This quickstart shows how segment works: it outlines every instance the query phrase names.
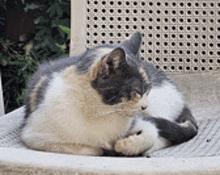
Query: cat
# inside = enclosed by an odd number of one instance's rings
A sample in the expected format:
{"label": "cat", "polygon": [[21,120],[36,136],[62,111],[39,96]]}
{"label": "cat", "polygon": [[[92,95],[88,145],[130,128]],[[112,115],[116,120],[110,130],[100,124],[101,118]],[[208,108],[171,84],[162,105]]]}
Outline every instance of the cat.
{"label": "cat", "polygon": [[164,73],[158,70],[152,65],[140,58],[139,54],[142,43],[142,36],[138,31],[128,39],[118,44],[103,45],[92,48],[78,56],[62,58],[40,64],[28,84],[26,95],[25,106],[26,110],[21,135],[22,142],[28,147],[32,149],[43,151],[81,155],[99,156],[108,154],[129,156],[142,155],[147,155],[151,152],[174,144],[178,144],[187,141],[196,135],[198,129],[196,122],[176,86]]}

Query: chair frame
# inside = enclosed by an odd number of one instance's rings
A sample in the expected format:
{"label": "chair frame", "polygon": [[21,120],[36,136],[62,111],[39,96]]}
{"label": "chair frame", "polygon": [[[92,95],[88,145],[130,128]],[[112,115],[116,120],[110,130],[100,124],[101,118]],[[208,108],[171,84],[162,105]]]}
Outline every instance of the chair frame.
{"label": "chair frame", "polygon": [[[59,154],[49,153],[31,150],[11,148],[9,147],[0,147],[0,174],[20,174],[24,173],[31,174],[81,174],[121,174],[146,174],[148,175],[159,174],[163,175],[170,174],[180,175],[185,174],[201,174],[207,175],[218,174],[220,171],[220,156],[189,158],[173,158],[169,157],[165,158],[130,158],[98,157],[80,156]],[[86,0],[71,0],[71,35],[70,56],[77,55],[85,51],[86,49]],[[8,121],[12,118],[22,114],[25,111],[21,108],[4,116],[0,117],[0,121]],[[184,86],[186,86],[186,90],[195,88],[198,85],[190,86],[188,77],[186,76],[178,82]],[[220,74],[215,72],[204,75],[206,76],[195,74],[191,80],[192,80],[198,77],[201,81],[205,76],[207,81],[213,74],[217,79]],[[3,100],[2,91],[0,92],[0,113],[4,114]],[[218,83],[214,82],[210,85],[216,86]],[[218,88],[213,88],[213,93]],[[204,81],[202,85],[206,85]],[[1,84],[0,85],[0,89],[2,89]]]}

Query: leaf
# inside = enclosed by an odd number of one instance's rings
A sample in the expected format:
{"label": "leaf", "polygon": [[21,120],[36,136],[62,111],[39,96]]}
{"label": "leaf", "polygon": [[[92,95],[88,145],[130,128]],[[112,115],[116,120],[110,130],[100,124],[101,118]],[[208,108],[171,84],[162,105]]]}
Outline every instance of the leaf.
{"label": "leaf", "polygon": [[41,29],[40,29],[36,35],[35,38],[37,40],[41,39],[45,36],[47,32],[47,28],[45,27]]}
{"label": "leaf", "polygon": [[70,38],[70,30],[71,32],[70,28],[62,25],[59,25],[60,29],[64,31],[64,32],[68,34],[68,41]]}
{"label": "leaf", "polygon": [[58,15],[57,19],[58,18],[62,17],[63,13],[63,11],[59,4],[55,4],[51,5],[51,6],[47,11],[48,14],[49,12],[51,18],[53,16],[56,14]]}
{"label": "leaf", "polygon": [[50,15],[51,18],[55,13],[56,9],[55,11],[56,5],[57,4],[55,4],[51,5],[51,6],[47,11],[47,13],[51,14]]}
{"label": "leaf", "polygon": [[52,41],[54,40],[52,38],[48,36],[47,38],[49,42],[48,43],[48,47],[53,51],[57,53],[61,52],[60,51],[60,49],[57,45],[56,47],[56,43]]}
{"label": "leaf", "polygon": [[25,3],[26,7],[24,9],[26,13],[28,10],[33,10],[41,8],[41,6],[35,3],[29,3],[31,4],[26,3],[26,5]]}
{"label": "leaf", "polygon": [[60,45],[57,43],[56,42],[56,46],[60,48],[60,49],[63,53],[64,55],[65,53],[66,45],[64,45],[66,44]]}
{"label": "leaf", "polygon": [[4,83],[4,87],[8,87],[7,86],[9,87],[13,82],[14,84],[15,78],[11,78],[13,79],[10,79],[6,82]]}
{"label": "leaf", "polygon": [[56,18],[61,18],[63,15],[63,10],[62,9],[58,4],[56,10],[58,17]]}
{"label": "leaf", "polygon": [[16,99],[17,104],[20,106],[22,105],[25,98],[25,91],[26,93],[25,89],[22,89],[21,95],[20,93],[19,95]]}

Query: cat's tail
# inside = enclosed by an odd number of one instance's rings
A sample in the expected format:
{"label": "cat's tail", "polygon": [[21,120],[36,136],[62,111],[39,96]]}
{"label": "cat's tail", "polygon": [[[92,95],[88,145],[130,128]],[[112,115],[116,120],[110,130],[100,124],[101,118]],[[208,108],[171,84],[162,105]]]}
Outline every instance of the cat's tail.
{"label": "cat's tail", "polygon": [[197,135],[198,131],[198,127],[194,118],[192,115],[192,114],[188,107],[185,107],[182,111],[178,118],[174,122],[163,118],[159,118],[146,116],[142,116],[145,121],[148,121],[154,123],[159,131],[160,138],[161,137],[162,137],[170,141],[171,144],[174,145],[182,143],[187,141],[191,139]]}

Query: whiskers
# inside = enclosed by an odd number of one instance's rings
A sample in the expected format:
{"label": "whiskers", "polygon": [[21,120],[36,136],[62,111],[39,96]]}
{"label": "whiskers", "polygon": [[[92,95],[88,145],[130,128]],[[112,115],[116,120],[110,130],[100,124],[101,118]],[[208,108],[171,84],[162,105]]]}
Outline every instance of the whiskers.
{"label": "whiskers", "polygon": [[[113,117],[117,117],[119,115],[123,115],[124,111],[120,109],[116,110],[112,110],[104,111],[100,111],[98,114],[99,117],[106,117],[109,118],[107,117],[111,115]],[[117,115],[112,115],[115,114]]]}
{"label": "whiskers", "polygon": [[92,111],[94,110],[90,108],[95,108],[96,113],[94,117],[99,117],[106,118],[108,120],[115,119],[113,118],[120,117],[133,117],[139,112],[137,108],[136,107],[126,106],[127,104],[126,102],[118,104],[110,106],[111,105],[104,105],[106,106],[100,105],[102,106],[98,105],[86,106],[86,107],[88,111]]}

